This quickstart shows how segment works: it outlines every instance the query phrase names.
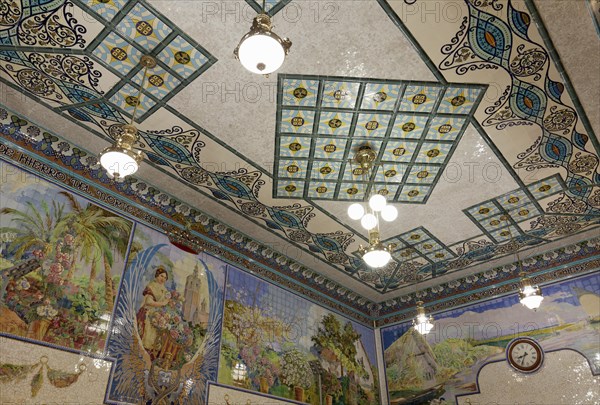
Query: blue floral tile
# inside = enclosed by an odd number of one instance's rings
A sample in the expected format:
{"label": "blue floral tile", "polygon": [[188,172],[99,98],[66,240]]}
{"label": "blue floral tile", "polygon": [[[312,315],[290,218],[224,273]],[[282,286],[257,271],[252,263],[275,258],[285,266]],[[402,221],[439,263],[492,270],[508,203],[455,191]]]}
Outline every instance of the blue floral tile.
{"label": "blue floral tile", "polygon": [[[131,116],[135,108],[137,101],[137,97],[139,90],[128,84],[123,85],[116,93],[111,96],[109,101],[126,113]],[[146,95],[142,93],[141,101],[136,114],[136,118],[144,114],[156,104],[154,100]]]}
{"label": "blue floral tile", "polygon": [[394,139],[388,141],[386,145],[384,153],[381,159],[382,161],[391,162],[410,162],[415,151],[418,147],[418,142],[414,141],[398,140]]}
{"label": "blue floral tile", "polygon": [[392,115],[387,114],[360,113],[355,128],[354,136],[371,137],[381,137],[385,136],[391,116]]}
{"label": "blue floral tile", "polygon": [[375,181],[377,182],[398,183],[402,182],[404,174],[408,168],[408,164],[388,163],[381,166],[377,171],[375,177]]}
{"label": "blue floral tile", "polygon": [[511,192],[505,194],[495,198],[500,203],[502,207],[508,210],[530,203],[531,203],[530,199],[524,191],[520,189],[518,189]]}
{"label": "blue floral tile", "polygon": [[99,59],[116,70],[125,77],[131,70],[138,65],[142,55],[140,51],[117,34],[113,32],[110,32],[92,53]]}
{"label": "blue floral tile", "polygon": [[[171,74],[158,66],[148,70],[145,82],[144,89],[151,94],[159,99],[164,98],[176,88],[181,82]],[[135,84],[140,85],[144,74],[144,70],[140,70],[132,79]]]}
{"label": "blue floral tile", "polygon": [[393,183],[377,182],[379,183],[374,183],[371,191],[371,195],[375,194],[373,193],[380,194],[386,196],[389,200],[394,197],[397,191],[401,185],[398,183]]}
{"label": "blue floral tile", "polygon": [[480,220],[496,215],[501,213],[500,209],[491,201],[489,201],[477,206],[472,207],[467,210],[475,219]]}
{"label": "blue floral tile", "polygon": [[368,182],[368,178],[365,180],[363,177],[363,170],[355,164],[346,164],[342,178],[344,181],[361,183],[364,182]]}
{"label": "blue floral tile", "polygon": [[505,242],[511,240],[515,237],[519,236],[521,233],[520,229],[518,229],[514,226],[510,226],[490,232],[489,231],[490,236],[498,242]]}
{"label": "blue floral tile", "polygon": [[[510,223],[510,217],[504,214],[500,214],[480,221],[483,227],[489,232],[491,232],[499,229],[506,228]],[[519,235],[516,232],[514,235],[515,236]]]}
{"label": "blue floral tile", "polygon": [[107,21],[111,21],[120,10],[124,7],[128,0],[110,0],[106,1],[94,0],[83,0],[84,4],[89,8],[97,13],[103,18]]}
{"label": "blue floral tile", "polygon": [[308,197],[316,199],[329,199],[333,198],[336,186],[336,182],[311,182],[308,189]]}
{"label": "blue floral tile", "polygon": [[434,181],[438,173],[442,168],[442,166],[413,165],[415,166],[411,166],[408,176],[405,183],[422,184],[432,184]]}
{"label": "blue floral tile", "polygon": [[345,109],[354,108],[357,100],[358,92],[360,85],[359,83],[348,82],[344,81],[325,81],[322,98],[321,107],[332,107]]}
{"label": "blue floral tile", "polygon": [[309,162],[306,160],[280,160],[278,166],[278,176],[282,178],[305,179],[307,172],[307,167]]}
{"label": "blue floral tile", "polygon": [[190,43],[180,36],[177,36],[162,50],[158,57],[159,61],[160,60],[181,77],[185,79],[191,76],[205,65],[210,59],[199,49],[190,44]]}
{"label": "blue floral tile", "polygon": [[363,183],[351,182],[342,182],[339,191],[338,198],[342,200],[350,200],[363,201],[365,198],[365,192],[367,185]]}
{"label": "blue floral tile", "polygon": [[141,46],[148,51],[152,51],[156,46],[172,32],[171,28],[138,2],[118,24],[116,28],[124,37],[132,39]]}
{"label": "blue floral tile", "polygon": [[309,157],[311,144],[311,138],[307,137],[291,136],[282,136],[280,139],[279,155],[283,157],[305,158]]}
{"label": "blue floral tile", "polygon": [[319,128],[318,130],[320,134],[343,136],[348,136],[351,126],[353,115],[352,113],[339,112],[335,111],[323,111],[319,119]]}
{"label": "blue floral tile", "polygon": [[412,115],[398,114],[395,118],[392,130],[390,134],[390,138],[416,139],[420,139],[427,124],[429,117],[420,115]]}
{"label": "blue floral tile", "polygon": [[405,91],[398,111],[405,112],[431,112],[441,92],[441,87],[432,86],[430,85],[426,86],[418,85],[408,85]]}
{"label": "blue floral tile", "polygon": [[454,88],[450,87],[445,91],[437,111],[440,113],[457,114],[469,114],[473,108],[481,93],[481,89],[475,88]]}
{"label": "blue floral tile", "polygon": [[314,157],[320,159],[343,160],[346,149],[347,139],[333,138],[320,137],[315,139]]}
{"label": "blue floral tile", "polygon": [[534,204],[530,204],[515,208],[508,213],[516,222],[520,222],[531,219],[541,214]]}
{"label": "blue floral tile", "polygon": [[417,185],[407,185],[409,184],[403,186],[397,200],[399,202],[411,202],[416,203],[424,201],[431,189],[431,186]]}
{"label": "blue floral tile", "polygon": [[552,176],[529,185],[527,187],[534,197],[539,200],[550,196],[560,192],[564,191],[563,187],[556,176]]}
{"label": "blue floral tile", "polygon": [[421,146],[416,159],[416,162],[423,163],[436,163],[440,164],[444,162],[448,156],[453,144],[448,143],[440,143],[424,142]]}
{"label": "blue floral tile", "polygon": [[366,85],[364,94],[361,103],[361,109],[365,109],[384,110],[391,111],[395,109],[395,105],[404,86],[396,84],[382,83],[370,83]]}
{"label": "blue floral tile", "polygon": [[305,106],[312,107],[316,106],[319,87],[319,82],[315,80],[289,79],[283,79],[282,101],[282,105],[287,106]]}
{"label": "blue floral tile", "polygon": [[431,140],[436,140],[453,141],[459,136],[465,124],[466,120],[462,118],[452,117],[445,117],[439,116],[432,119],[429,128],[427,132],[426,139]]}
{"label": "blue floral tile", "polygon": [[429,253],[425,255],[425,257],[435,263],[450,259],[454,257],[455,256],[448,251],[446,250],[440,250],[438,251]]}
{"label": "blue floral tile", "polygon": [[430,235],[426,232],[424,228],[420,227],[398,235],[398,238],[403,240],[407,242],[411,246],[424,241],[431,239]]}
{"label": "blue floral tile", "polygon": [[325,161],[319,160],[314,160],[312,163],[312,169],[310,174],[310,178],[315,180],[328,181],[336,181],[339,175],[342,163],[340,162]]}
{"label": "blue floral tile", "polygon": [[275,186],[277,191],[277,196],[284,196],[290,198],[302,198],[304,191],[304,181],[288,180],[276,180]]}
{"label": "blue floral tile", "polygon": [[313,126],[315,111],[286,109],[282,111],[281,125],[279,129],[281,133],[292,133],[311,134],[313,130]]}

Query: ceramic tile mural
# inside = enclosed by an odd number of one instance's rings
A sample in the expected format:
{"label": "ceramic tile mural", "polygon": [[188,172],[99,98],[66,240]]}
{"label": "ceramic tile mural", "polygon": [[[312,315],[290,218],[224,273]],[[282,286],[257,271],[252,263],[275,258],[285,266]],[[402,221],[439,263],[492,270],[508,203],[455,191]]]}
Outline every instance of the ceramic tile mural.
{"label": "ceramic tile mural", "polygon": [[[241,271],[231,269],[228,274],[225,302],[224,322],[218,382],[245,389],[316,405],[323,403],[344,404],[367,404],[378,403],[379,384],[373,331],[326,310],[302,298]],[[236,378],[237,370],[246,367],[246,378]]]}
{"label": "ceramic tile mural", "polygon": [[134,403],[157,400],[163,398],[173,401],[188,401],[199,404],[204,400],[207,381],[216,379],[222,312],[222,300],[226,266],[223,262],[208,255],[187,253],[171,245],[164,234],[138,225],[134,236],[127,269],[125,273],[116,308],[112,334],[108,344],[108,354],[117,358],[115,369],[108,391],[109,402]]}
{"label": "ceramic tile mural", "polygon": [[435,316],[435,327],[429,335],[420,335],[408,322],[383,329],[382,334],[388,393],[392,405],[436,400],[438,404],[455,404],[455,396],[478,392],[478,372],[486,363],[504,361],[506,344],[517,336],[528,336],[540,342],[544,351],[552,351],[566,348],[574,350],[585,356],[594,376],[600,374],[600,345],[598,339],[600,328],[600,273],[596,273],[556,284],[543,287],[544,301],[537,311],[530,310],[519,303],[516,294],[441,313]]}
{"label": "ceramic tile mural", "polygon": [[103,353],[115,297],[124,267],[124,262],[133,225],[130,221],[85,200],[69,192],[7,164],[3,167],[9,181],[3,181],[0,196],[0,267],[2,278],[0,284],[0,332],[22,337],[66,348],[95,353]]}

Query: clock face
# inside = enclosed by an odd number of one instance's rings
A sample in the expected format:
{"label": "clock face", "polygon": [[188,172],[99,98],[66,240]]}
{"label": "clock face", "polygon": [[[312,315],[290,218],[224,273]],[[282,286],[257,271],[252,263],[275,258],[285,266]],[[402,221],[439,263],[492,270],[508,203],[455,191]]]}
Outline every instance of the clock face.
{"label": "clock face", "polygon": [[511,341],[507,347],[507,359],[510,365],[515,369],[519,371],[528,373],[536,371],[540,368],[543,362],[544,353],[539,344],[534,340],[530,338],[517,338]]}

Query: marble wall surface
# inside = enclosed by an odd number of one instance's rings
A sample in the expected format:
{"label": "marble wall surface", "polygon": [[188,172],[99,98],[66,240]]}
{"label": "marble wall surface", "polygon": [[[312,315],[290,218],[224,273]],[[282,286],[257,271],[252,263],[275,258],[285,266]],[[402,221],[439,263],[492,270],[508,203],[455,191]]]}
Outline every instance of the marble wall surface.
{"label": "marble wall surface", "polygon": [[559,404],[572,405],[595,404],[600,403],[600,376],[593,376],[590,368],[587,359],[577,352],[572,350],[560,350],[546,354],[543,368],[536,373],[527,375],[514,371],[503,362],[492,363],[485,366],[480,371],[478,380],[480,393],[458,397],[456,402],[460,405],[485,405],[498,404],[500,398],[510,398],[510,403],[529,404]]}

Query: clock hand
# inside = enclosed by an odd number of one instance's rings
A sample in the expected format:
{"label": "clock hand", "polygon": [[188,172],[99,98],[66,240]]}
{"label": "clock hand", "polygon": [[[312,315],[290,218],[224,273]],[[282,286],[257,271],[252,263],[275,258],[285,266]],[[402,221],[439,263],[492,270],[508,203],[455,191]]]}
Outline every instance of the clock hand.
{"label": "clock hand", "polygon": [[519,364],[523,365],[523,363],[525,359],[524,359],[527,355],[528,353],[526,352],[523,356],[519,357],[521,359],[521,363]]}

